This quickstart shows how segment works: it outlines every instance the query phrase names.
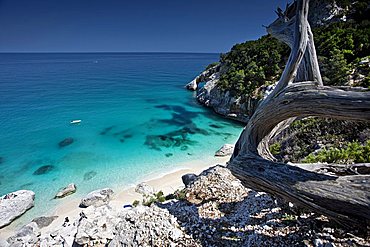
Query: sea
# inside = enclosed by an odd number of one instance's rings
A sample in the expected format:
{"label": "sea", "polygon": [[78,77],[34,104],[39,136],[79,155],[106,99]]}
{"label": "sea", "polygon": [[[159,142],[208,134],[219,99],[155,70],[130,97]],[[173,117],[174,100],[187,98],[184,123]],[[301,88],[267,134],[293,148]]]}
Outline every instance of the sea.
{"label": "sea", "polygon": [[[45,213],[62,201],[53,198],[58,190],[71,183],[75,183],[77,187],[76,198],[93,190],[108,187],[119,190],[137,183],[152,174],[162,174],[183,168],[195,161],[201,161],[213,156],[216,150],[226,143],[234,143],[242,130],[242,125],[223,118],[197,103],[194,92],[184,90],[184,85],[204,70],[207,65],[220,59],[218,54],[164,53],[0,53],[0,195],[23,189],[35,191],[35,207],[26,214],[28,218]],[[82,120],[77,124],[70,124],[74,120]]]}

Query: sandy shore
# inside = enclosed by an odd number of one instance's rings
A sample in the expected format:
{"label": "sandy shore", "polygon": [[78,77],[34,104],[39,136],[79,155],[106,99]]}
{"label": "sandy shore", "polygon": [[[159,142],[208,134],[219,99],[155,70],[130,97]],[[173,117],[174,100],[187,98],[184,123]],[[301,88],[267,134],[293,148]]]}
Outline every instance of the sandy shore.
{"label": "sandy shore", "polygon": [[[177,189],[184,187],[182,181],[181,176],[188,173],[193,173],[198,174],[208,168],[217,164],[224,164],[231,158],[228,156],[226,157],[210,157],[205,160],[199,160],[189,161],[183,164],[175,165],[180,169],[164,174],[152,174],[142,181],[152,186],[157,191],[163,191],[165,195],[173,192]],[[79,207],[80,199],[68,200],[68,197],[61,201],[60,203],[56,208],[46,215],[39,215],[42,216],[58,216],[58,218],[52,222],[49,226],[41,229],[41,233],[44,233],[52,231],[63,224],[66,217],[71,221],[73,221],[78,218],[82,209]],[[120,191],[115,191],[115,195],[110,203],[111,207],[117,209],[121,208],[124,204],[131,204],[135,200],[141,200],[142,196],[135,192],[135,187],[134,186],[124,188]],[[0,230],[1,238],[5,239],[13,235],[17,228],[10,224],[10,225]]]}

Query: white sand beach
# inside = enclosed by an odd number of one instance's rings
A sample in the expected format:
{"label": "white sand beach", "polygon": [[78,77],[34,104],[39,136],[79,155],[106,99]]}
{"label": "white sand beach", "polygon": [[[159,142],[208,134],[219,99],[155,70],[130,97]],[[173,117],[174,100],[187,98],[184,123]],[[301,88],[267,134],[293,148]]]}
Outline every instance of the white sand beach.
{"label": "white sand beach", "polygon": [[[181,177],[185,174],[190,173],[198,174],[210,167],[219,164],[225,164],[230,159],[229,155],[224,157],[210,157],[205,160],[196,160],[179,165],[176,166],[182,168],[165,174],[152,174],[142,181],[153,187],[157,191],[163,191],[165,195],[169,194],[180,188],[184,187]],[[60,200],[60,204],[54,209],[44,215],[38,215],[41,216],[59,216],[48,226],[40,229],[41,233],[50,232],[59,227],[64,223],[66,217],[68,217],[69,221],[73,221],[77,219],[82,209],[79,207],[80,199],[70,199],[66,198]],[[142,195],[136,192],[134,186],[124,188],[120,191],[115,191],[114,196],[109,205],[115,209],[123,208],[122,207],[127,204],[132,204],[133,201],[142,199]],[[1,239],[6,239],[14,234],[14,233],[19,227],[19,225],[13,223],[0,230]]]}

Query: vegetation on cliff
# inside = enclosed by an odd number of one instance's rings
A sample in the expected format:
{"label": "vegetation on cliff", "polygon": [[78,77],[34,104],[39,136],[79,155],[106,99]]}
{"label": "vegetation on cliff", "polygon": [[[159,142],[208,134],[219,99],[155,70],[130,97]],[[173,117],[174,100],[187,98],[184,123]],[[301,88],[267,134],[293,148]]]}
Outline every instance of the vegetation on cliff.
{"label": "vegetation on cliff", "polygon": [[[369,18],[370,14],[369,1],[342,0],[336,2],[337,6],[344,11],[346,17],[338,16],[335,20],[322,25],[318,25],[313,28],[314,38],[317,51],[319,64],[324,85],[333,86],[358,86],[370,89],[370,22]],[[311,118],[297,120],[283,133],[274,139],[270,147],[270,151],[279,161],[306,162],[348,162],[352,163],[363,162],[369,162],[370,153],[368,140],[370,129],[370,124],[324,119]],[[288,58],[290,50],[288,46],[277,40],[270,35],[266,35],[257,40],[234,45],[230,51],[220,56],[220,78],[217,86],[224,91],[229,91],[231,96],[249,96],[240,98],[262,99],[267,86],[274,84],[279,79]]]}
{"label": "vegetation on cliff", "polygon": [[[370,22],[367,17],[370,15],[369,9],[367,9],[368,1],[359,1],[353,6],[350,20],[338,22],[334,22],[327,25],[319,26],[313,29],[314,37],[322,75],[325,85],[349,85],[349,75],[358,72],[353,77],[355,79],[351,86],[355,86],[370,87],[369,66],[358,64],[370,55]],[[254,98],[262,98],[261,87],[275,83],[280,75],[284,67],[289,54],[289,48],[284,44],[269,35],[266,35],[257,40],[234,45],[228,53],[222,54],[220,58],[221,68],[220,79],[219,84],[221,89],[230,91],[234,95],[238,96],[247,94]],[[337,4],[344,8],[348,6],[350,1],[341,1]],[[361,73],[366,78],[355,78]]]}

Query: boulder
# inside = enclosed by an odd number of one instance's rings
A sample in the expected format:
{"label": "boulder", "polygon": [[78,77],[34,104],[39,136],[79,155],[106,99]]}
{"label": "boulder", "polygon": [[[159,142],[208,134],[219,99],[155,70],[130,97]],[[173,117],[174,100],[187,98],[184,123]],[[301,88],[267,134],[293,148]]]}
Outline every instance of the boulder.
{"label": "boulder", "polygon": [[234,149],[234,145],[230,144],[224,144],[215,154],[215,156],[221,156],[221,157],[225,156],[232,155]]}
{"label": "boulder", "polygon": [[143,195],[150,195],[155,193],[155,192],[154,188],[147,184],[148,183],[143,182],[139,184],[138,184],[135,189],[135,193],[136,192]]}
{"label": "boulder", "polygon": [[193,181],[197,179],[197,175],[196,175],[192,173],[189,173],[182,176],[182,181],[186,187],[187,186],[190,185]]}
{"label": "boulder", "polygon": [[48,226],[57,218],[59,217],[57,216],[40,216],[42,217],[38,217],[32,220],[32,222],[35,222],[39,228],[42,228]]}
{"label": "boulder", "polygon": [[11,223],[15,219],[20,216],[28,210],[34,206],[34,202],[35,194],[33,191],[27,190],[18,190],[20,191],[13,192],[5,195],[1,197],[0,202],[0,228],[1,228]]}
{"label": "boulder", "polygon": [[79,206],[82,207],[86,207],[93,206],[97,207],[108,204],[113,194],[114,193],[112,189],[108,188],[106,188],[102,189],[93,191],[86,195],[86,197],[82,198],[82,199]]}
{"label": "boulder", "polygon": [[77,232],[75,236],[74,241],[78,244],[82,246],[107,246],[109,242],[113,239],[115,227],[120,219],[117,215],[117,212],[111,208],[107,205],[99,207],[89,207],[83,210],[80,214],[80,218],[78,221]]}
{"label": "boulder", "polygon": [[61,149],[62,148],[71,144],[74,142],[74,139],[70,137],[68,138],[67,138],[59,142],[58,145]]}
{"label": "boulder", "polygon": [[76,185],[73,183],[70,184],[66,187],[62,189],[56,194],[54,198],[62,198],[64,197],[72,194],[75,193],[76,189]]}
{"label": "boulder", "polygon": [[10,245],[11,246],[37,246],[38,239],[38,235],[40,235],[40,231],[36,223],[32,222],[28,224],[20,228],[20,229],[16,231],[15,235],[12,236],[7,239],[7,241]]}

